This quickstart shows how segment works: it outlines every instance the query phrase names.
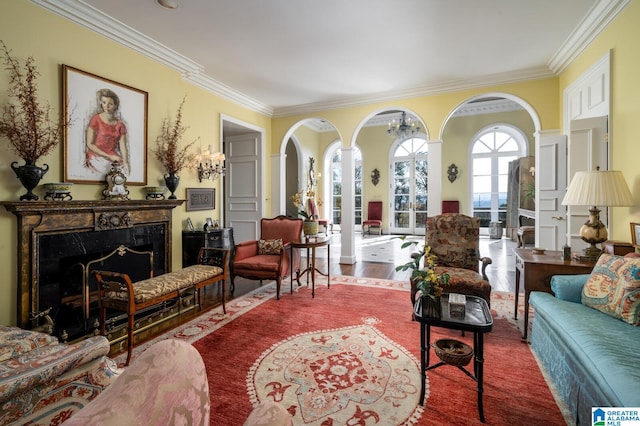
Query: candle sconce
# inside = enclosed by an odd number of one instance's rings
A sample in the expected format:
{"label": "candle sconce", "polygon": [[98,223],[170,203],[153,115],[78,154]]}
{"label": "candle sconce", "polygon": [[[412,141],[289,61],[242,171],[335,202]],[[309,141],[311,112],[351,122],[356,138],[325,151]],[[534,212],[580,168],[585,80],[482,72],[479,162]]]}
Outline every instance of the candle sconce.
{"label": "candle sconce", "polygon": [[458,166],[456,166],[453,162],[448,168],[448,178],[451,183],[452,183],[457,179],[459,172]]}
{"label": "candle sconce", "polygon": [[374,184],[375,187],[379,182],[380,174],[380,173],[378,169],[376,168],[372,171],[371,176],[372,183]]}

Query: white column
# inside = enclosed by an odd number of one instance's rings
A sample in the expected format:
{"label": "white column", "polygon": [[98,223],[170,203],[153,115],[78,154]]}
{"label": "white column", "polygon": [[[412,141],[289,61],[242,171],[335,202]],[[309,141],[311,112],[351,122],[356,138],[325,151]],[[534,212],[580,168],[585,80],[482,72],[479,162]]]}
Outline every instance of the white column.
{"label": "white column", "polygon": [[356,263],[355,250],[355,232],[354,195],[355,173],[354,151],[353,147],[342,147],[342,203],[341,222],[340,226],[341,232],[341,252],[340,263],[345,264],[352,264]]}
{"label": "white column", "polygon": [[428,203],[427,212],[428,216],[434,216],[442,213],[442,185],[443,179],[441,178],[443,169],[442,160],[442,140],[427,141],[428,147],[428,186],[427,190],[428,196]]}
{"label": "white column", "polygon": [[280,153],[271,155],[271,218],[281,214],[286,214],[286,188],[284,176],[285,176],[285,161],[286,155]]}

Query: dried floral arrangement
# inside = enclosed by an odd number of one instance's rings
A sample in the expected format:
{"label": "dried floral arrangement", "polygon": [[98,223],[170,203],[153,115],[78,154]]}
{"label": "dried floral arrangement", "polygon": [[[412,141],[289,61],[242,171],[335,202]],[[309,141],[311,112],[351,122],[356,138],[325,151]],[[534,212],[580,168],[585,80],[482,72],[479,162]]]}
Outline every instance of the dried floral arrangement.
{"label": "dried floral arrangement", "polygon": [[0,40],[4,56],[4,63],[8,71],[10,80],[7,92],[9,98],[16,102],[3,105],[0,120],[0,136],[4,136],[9,142],[11,149],[28,164],[34,164],[39,158],[48,154],[58,145],[65,127],[69,125],[70,118],[65,121],[59,120],[55,121],[51,120],[52,110],[50,103],[39,103],[37,96],[37,84],[36,80],[39,75],[33,57],[28,57],[22,66],[17,58],[11,56],[11,52],[4,42]]}
{"label": "dried floral arrangement", "polygon": [[179,150],[178,145],[187,128],[182,123],[182,112],[186,97],[180,103],[177,113],[176,118],[173,125],[168,117],[163,120],[161,133],[156,139],[157,147],[155,151],[156,157],[165,169],[168,174],[175,175],[193,161],[194,155],[188,153],[189,148],[197,142],[199,137]]}

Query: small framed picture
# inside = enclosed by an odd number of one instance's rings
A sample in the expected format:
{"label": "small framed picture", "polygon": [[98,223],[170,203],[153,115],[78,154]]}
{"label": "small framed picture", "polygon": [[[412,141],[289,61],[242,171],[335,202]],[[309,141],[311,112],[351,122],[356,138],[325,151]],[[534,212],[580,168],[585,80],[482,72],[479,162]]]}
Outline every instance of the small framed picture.
{"label": "small framed picture", "polygon": [[632,245],[637,248],[640,248],[640,223],[630,223],[631,235],[632,241]]}
{"label": "small framed picture", "polygon": [[186,221],[186,226],[188,231],[194,231],[194,226],[192,221],[190,217],[188,217]]}
{"label": "small framed picture", "polygon": [[215,188],[186,188],[187,196],[187,204],[186,209],[187,211],[210,210],[215,209]]}

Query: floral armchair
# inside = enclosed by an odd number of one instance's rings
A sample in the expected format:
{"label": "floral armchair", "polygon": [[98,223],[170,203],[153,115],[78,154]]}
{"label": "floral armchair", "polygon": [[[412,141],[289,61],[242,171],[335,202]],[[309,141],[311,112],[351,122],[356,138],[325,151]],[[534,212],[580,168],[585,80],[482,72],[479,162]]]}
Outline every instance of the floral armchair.
{"label": "floral armchair", "polygon": [[[445,292],[478,296],[486,300],[490,304],[491,285],[486,274],[486,267],[493,262],[489,257],[480,257],[479,248],[479,235],[480,219],[457,213],[447,213],[426,218],[425,244],[431,246],[431,253],[436,256],[436,274],[440,275],[445,272],[450,275],[450,282]],[[411,298],[414,304],[416,290],[412,285]]]}
{"label": "floral armchair", "polygon": [[290,250],[290,241],[300,241],[303,225],[302,218],[293,219],[281,215],[274,218],[261,218],[261,239],[241,242],[235,246],[235,253],[231,269],[232,290],[235,286],[235,277],[239,276],[244,278],[263,281],[265,279],[276,280],[277,298],[279,299],[282,278],[287,277],[292,269],[297,271],[300,260],[299,250]]}

